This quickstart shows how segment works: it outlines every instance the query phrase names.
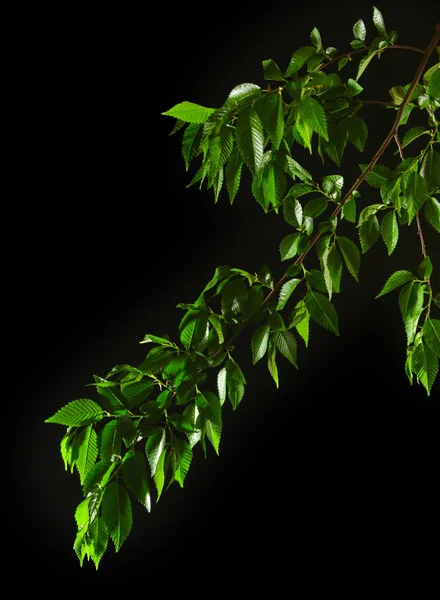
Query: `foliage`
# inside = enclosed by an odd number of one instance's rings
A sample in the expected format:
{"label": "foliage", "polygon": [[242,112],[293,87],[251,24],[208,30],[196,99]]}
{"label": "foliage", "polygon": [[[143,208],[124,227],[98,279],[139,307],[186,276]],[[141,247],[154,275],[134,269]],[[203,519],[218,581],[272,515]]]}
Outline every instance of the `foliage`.
{"label": "foliage", "polygon": [[[286,360],[298,369],[298,348],[307,346],[315,324],[339,336],[339,317],[331,298],[340,292],[344,273],[358,281],[362,257],[376,244],[382,242],[388,257],[398,249],[400,228],[413,227],[420,237],[422,259],[416,274],[403,268],[390,274],[376,298],[395,293],[407,342],[405,369],[410,383],[421,384],[430,396],[437,377],[440,357],[440,295],[431,286],[433,263],[424,243],[423,228],[427,226],[440,233],[440,132],[436,112],[440,106],[439,29],[422,55],[420,65],[411,82],[391,88],[387,109],[395,111],[395,124],[370,162],[360,161],[360,175],[353,184],[347,184],[339,170],[347,148],[363,153],[368,137],[368,127],[362,116],[362,76],[389,47],[398,48],[396,31],[387,29],[382,13],[374,6],[371,32],[360,18],[353,26],[351,50],[340,55],[335,47],[324,47],[319,30],[313,28],[308,43],[294,50],[286,69],[282,69],[271,59],[262,61],[265,88],[249,82],[236,86],[217,110],[184,100],[161,114],[174,119],[172,134],[182,133],[182,154],[186,169],[195,168],[188,185],[211,190],[217,203],[220,193],[227,194],[231,205],[237,197],[245,169],[250,173],[252,195],[265,213],[275,212],[290,228],[279,244],[280,259],[287,267],[277,283],[266,264],[256,274],[227,265],[218,266],[194,303],[177,305],[183,311],[176,342],[167,335],[146,334],[141,342],[149,349],[140,365],[118,364],[103,377],[95,375],[91,384],[97,399],[81,398],[73,400],[45,421],[67,427],[60,446],[65,469],[78,473],[84,496],[74,515],[79,530],[73,545],[81,566],[87,557],[97,568],[111,541],[117,553],[132,530],[132,501],[141,503],[148,510],[174,482],[183,488],[196,446],[219,454],[223,426],[222,409],[227,400],[237,411],[246,391],[246,377],[234,356],[234,343],[244,329],[252,326],[251,351],[253,364],[265,360],[271,379],[279,386],[278,361]],[[331,171],[319,181],[295,159],[299,147],[331,164]],[[380,159],[390,143],[397,143],[398,164],[384,165]],[[361,205],[361,183],[374,189],[373,204]],[[344,78],[344,67],[359,56],[356,78]],[[305,258],[314,251],[320,268],[306,268]],[[352,225],[351,238],[337,230],[343,220]],[[425,116],[426,125],[411,125],[411,119],[416,112]],[[432,55],[438,61],[427,66]]]}

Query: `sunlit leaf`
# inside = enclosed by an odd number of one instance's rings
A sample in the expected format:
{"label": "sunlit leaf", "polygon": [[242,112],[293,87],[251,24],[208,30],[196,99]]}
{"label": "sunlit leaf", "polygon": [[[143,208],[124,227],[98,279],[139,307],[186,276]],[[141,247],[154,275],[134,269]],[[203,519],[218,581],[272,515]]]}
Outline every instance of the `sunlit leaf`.
{"label": "sunlit leaf", "polygon": [[412,369],[416,376],[419,383],[423,385],[426,390],[428,396],[430,396],[431,390],[438,373],[438,359],[427,344],[419,343],[415,349],[412,358]]}
{"label": "sunlit leaf", "polygon": [[386,213],[382,220],[380,227],[382,237],[385,244],[388,250],[388,255],[391,255],[395,249],[397,245],[399,236],[399,228],[395,211],[394,210]]}
{"label": "sunlit leaf", "polygon": [[252,356],[253,364],[254,364],[263,358],[267,350],[268,343],[269,337],[269,332],[270,328],[268,323],[257,328],[253,334],[251,342]]}
{"label": "sunlit leaf", "polygon": [[114,544],[116,553],[118,552],[131,531],[133,522],[131,502],[127,492],[123,485],[113,481],[107,487],[104,492],[102,503],[102,516],[108,528],[109,534]]}
{"label": "sunlit leaf", "polygon": [[311,130],[316,132],[323,138],[328,141],[327,118],[324,110],[319,102],[311,96],[302,98],[299,104],[299,111],[302,119]]}
{"label": "sunlit leaf", "polygon": [[185,122],[199,124],[203,123],[208,119],[210,115],[214,113],[215,109],[211,108],[207,108],[192,102],[185,101],[177,104],[167,111],[160,113],[163,115],[173,117]]}
{"label": "sunlit leaf", "polygon": [[293,278],[286,281],[282,286],[280,290],[278,301],[276,309],[281,311],[285,306],[290,297],[297,286],[301,281],[301,279]]}
{"label": "sunlit leaf", "polygon": [[145,459],[143,453],[139,451],[130,451],[125,454],[122,464],[122,472],[125,484],[137,500],[150,512],[151,510],[151,500],[150,487],[147,475],[147,471]]}
{"label": "sunlit leaf", "polygon": [[311,316],[318,324],[334,333],[335,335],[339,336],[338,317],[336,310],[333,305],[328,299],[327,297],[320,293],[312,290],[309,290],[304,299],[307,309]]}
{"label": "sunlit leaf", "polygon": [[294,366],[298,369],[297,360],[297,342],[295,336],[289,331],[278,331],[274,336],[276,346],[281,354]]}
{"label": "sunlit leaf", "polygon": [[54,423],[69,426],[77,426],[86,425],[99,422],[104,417],[105,413],[102,409],[101,406],[94,401],[89,399],[77,399],[70,402],[59,410],[51,417],[43,421],[46,423]]}
{"label": "sunlit leaf", "polygon": [[359,273],[360,263],[361,259],[359,250],[356,244],[350,239],[345,236],[338,236],[337,241],[346,265],[348,270],[356,281],[359,281]]}

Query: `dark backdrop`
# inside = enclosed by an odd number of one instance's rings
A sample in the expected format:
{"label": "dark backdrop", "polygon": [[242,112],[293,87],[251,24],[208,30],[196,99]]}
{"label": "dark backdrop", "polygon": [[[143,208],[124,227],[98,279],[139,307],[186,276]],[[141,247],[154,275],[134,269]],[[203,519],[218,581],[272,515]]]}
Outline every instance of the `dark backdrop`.
{"label": "dark backdrop", "polygon": [[[146,348],[138,343],[147,332],[174,336],[182,313],[175,305],[194,300],[220,263],[257,271],[264,262],[281,275],[278,244],[288,231],[281,219],[265,215],[244,187],[231,208],[224,192],[215,206],[211,191],[186,186],[192,174],[186,173],[180,151],[180,135],[168,136],[174,121],[160,114],[185,99],[211,107],[219,106],[234,86],[245,81],[263,85],[261,61],[272,57],[284,70],[294,49],[309,43],[309,31],[318,26],[325,44],[348,50],[353,22],[362,17],[372,35],[372,4],[276,2],[262,6],[240,2],[229,5],[198,4],[74,11],[48,15],[29,58],[27,132],[29,203],[23,211],[17,208],[21,250],[12,270],[14,347],[12,352],[14,422],[18,405],[20,417],[13,450],[16,519],[11,523],[21,558],[32,568],[34,580],[49,587],[60,577],[87,584],[117,583],[136,571],[145,585],[194,585],[203,574],[228,581],[234,572],[240,581],[289,577],[290,570],[329,565],[337,545],[341,560],[353,570],[364,569],[352,557],[374,543],[376,572],[389,569],[386,548],[404,546],[425,527],[438,526],[433,497],[438,451],[439,382],[428,399],[422,387],[410,386],[404,371],[405,337],[395,294],[374,300],[388,275],[398,269],[415,269],[422,257],[415,227],[402,232],[402,241],[390,259],[381,241],[363,257],[359,285],[346,274],[341,294],[333,298],[340,317],[340,339],[312,324],[309,350],[300,345],[298,371],[279,360],[281,385],[277,392],[263,361],[252,367],[248,336],[237,343],[236,356],[248,380],[245,398],[235,413],[226,405],[220,455],[203,458],[198,448],[184,490],[174,484],[150,514],[134,505],[134,529],[117,556],[110,547],[97,574],[91,562],[80,568],[72,547],[75,534],[74,511],[81,498],[78,477],[65,472],[58,452],[63,427],[42,422],[70,400],[90,395],[89,383],[93,374],[104,375],[114,364],[141,362]],[[431,3],[420,2],[410,11],[398,3],[384,2],[379,6],[388,28],[398,30],[400,42],[425,48],[432,36],[437,16]],[[421,57],[415,53],[386,52],[361,78],[370,99],[387,100],[390,86],[409,83]],[[319,175],[342,172],[348,186],[358,173],[358,162],[368,162],[390,127],[395,113],[376,106],[363,109],[370,136],[364,157],[350,149],[343,168],[305,156],[306,166]],[[427,229],[426,245],[439,264],[438,239]],[[364,203],[375,201],[373,189],[362,189]]]}

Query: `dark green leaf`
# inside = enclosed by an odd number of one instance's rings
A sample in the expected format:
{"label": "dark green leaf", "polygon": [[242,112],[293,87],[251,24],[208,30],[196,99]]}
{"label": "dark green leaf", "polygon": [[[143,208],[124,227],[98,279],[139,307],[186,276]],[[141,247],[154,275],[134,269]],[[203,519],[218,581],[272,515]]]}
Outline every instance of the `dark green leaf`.
{"label": "dark green leaf", "polygon": [[328,205],[328,201],[325,197],[321,196],[322,197],[317,197],[312,199],[308,201],[304,208],[303,215],[310,217],[315,218],[321,215],[326,209]]}
{"label": "dark green leaf", "polygon": [[334,161],[337,166],[340,166],[348,138],[348,128],[339,124],[335,124],[331,121],[328,121],[328,133],[329,141],[322,140],[323,147],[328,156]]}
{"label": "dark green leaf", "polygon": [[342,57],[338,62],[338,71],[342,70],[343,67],[348,63],[349,59],[346,57]]}
{"label": "dark green leaf", "polygon": [[226,363],[225,367],[226,369],[226,381],[228,394],[233,410],[237,409],[244,395],[246,381],[242,372],[237,363],[230,358]]}
{"label": "dark green leaf", "polygon": [[349,78],[346,85],[346,90],[345,95],[348,97],[353,97],[359,94],[363,91],[364,88],[355,80],[351,78]]}
{"label": "dark green leaf", "polygon": [[267,356],[268,358],[268,369],[275,383],[277,388],[279,387],[279,380],[278,369],[276,363],[276,355],[277,347],[272,337],[269,341],[269,347]]}
{"label": "dark green leaf", "polygon": [[368,65],[374,57],[376,53],[374,52],[368,54],[361,59],[359,63],[356,79],[357,82],[366,69]]}
{"label": "dark green leaf", "polygon": [[352,223],[356,223],[356,202],[355,197],[352,196],[349,200],[347,200],[343,206],[342,213],[344,218],[348,221]]}
{"label": "dark green leaf", "polygon": [[322,271],[315,269],[311,269],[306,275],[306,279],[308,284],[314,289],[327,294],[327,288],[323,273]]}
{"label": "dark green leaf", "polygon": [[350,239],[344,236],[338,236],[337,241],[346,265],[350,273],[356,281],[359,281],[358,277],[359,275],[360,261],[361,259],[359,250],[356,244]]}
{"label": "dark green leaf", "polygon": [[226,165],[226,184],[230,200],[231,206],[233,203],[239,188],[240,184],[243,161],[240,153],[237,147],[233,149],[233,150]]}
{"label": "dark green leaf", "polygon": [[301,99],[298,107],[301,118],[308,127],[323,138],[328,141],[327,118],[324,110],[319,102],[314,98],[309,96]]}
{"label": "dark green leaf", "polygon": [[200,124],[195,123],[191,123],[186,126],[183,136],[182,143],[182,154],[184,159],[186,170],[188,171],[190,164],[195,157],[198,153],[200,145],[200,141],[202,132],[202,128]]}
{"label": "dark green leaf", "polygon": [[206,310],[202,309],[203,310],[189,310],[182,319],[179,325],[179,333],[181,342],[188,348],[191,347],[197,348],[202,342],[207,334],[208,316]]}
{"label": "dark green leaf", "polygon": [[148,460],[150,467],[151,476],[153,477],[156,473],[157,468],[159,460],[164,450],[166,441],[166,436],[165,429],[161,427],[157,427],[153,434],[149,436],[147,440],[145,449]]}
{"label": "dark green leaf", "polygon": [[75,463],[78,471],[81,484],[83,485],[88,474],[94,465],[98,455],[98,441],[97,434],[92,425],[89,425],[80,431],[76,441],[76,444],[78,455]]}
{"label": "dark green leaf", "polygon": [[190,445],[186,440],[174,438],[173,453],[171,456],[171,461],[174,478],[179,484],[183,488],[185,480],[189,470],[192,460],[192,449]]}
{"label": "dark green leaf", "polygon": [[413,141],[419,137],[425,134],[429,134],[430,130],[424,127],[420,126],[416,126],[407,131],[405,134],[401,144],[402,149],[408,145]]}
{"label": "dark green leaf", "polygon": [[113,419],[106,424],[101,431],[100,446],[100,456],[103,461],[113,462],[121,453],[121,435],[118,426],[118,419]]}
{"label": "dark green leaf", "polygon": [[307,309],[313,319],[321,326],[329,330],[339,337],[338,320],[338,316],[336,310],[327,297],[320,293],[312,290],[309,290],[304,299]]}
{"label": "dark green leaf", "polygon": [[391,255],[395,249],[398,242],[399,234],[399,229],[395,211],[393,210],[388,212],[383,218],[381,224],[381,234],[384,242],[388,250],[388,255]]}
{"label": "dark green leaf", "polygon": [[221,299],[222,311],[224,315],[228,315],[231,313],[237,315],[243,312],[247,299],[247,288],[243,281],[237,279],[233,279],[226,283],[222,290]]}
{"label": "dark green leaf", "polygon": [[368,136],[368,129],[366,124],[361,118],[354,114],[348,121],[348,138],[353,145],[361,152],[364,150],[365,146]]}
{"label": "dark green leaf", "polygon": [[359,235],[362,251],[364,254],[375,244],[378,239],[380,235],[380,229],[379,222],[376,215],[374,214],[361,224],[359,228]]}
{"label": "dark green leaf", "polygon": [[429,256],[426,256],[421,263],[418,268],[418,273],[421,279],[425,280],[425,281],[429,280],[432,274],[433,268],[433,266]]}
{"label": "dark green leaf", "polygon": [[210,177],[214,177],[228,160],[232,152],[234,144],[234,137],[232,128],[228,127],[222,127],[219,133],[211,138],[209,142],[210,172]]}
{"label": "dark green leaf", "polygon": [[327,196],[334,200],[338,200],[340,197],[344,182],[344,178],[340,175],[328,175],[323,178],[322,183],[322,187],[324,191]]}
{"label": "dark green leaf", "polygon": [[135,408],[145,401],[157,384],[151,379],[144,379],[144,380],[135,382],[124,386],[122,389],[123,396],[127,399],[129,406],[131,410]]}
{"label": "dark green leaf", "polygon": [[[392,181],[393,174],[390,168],[383,165],[376,164],[372,171],[368,172],[365,177],[365,181],[370,185],[375,188],[379,188],[387,183]],[[360,167],[362,172],[364,172],[367,166],[366,164],[361,164]]]}
{"label": "dark green leaf", "polygon": [[272,59],[262,60],[264,78],[265,80],[272,81],[285,81],[283,74],[277,64]]}
{"label": "dark green leaf", "polygon": [[306,183],[313,183],[312,177],[308,170],[303,167],[294,159],[290,156],[286,156],[287,165],[290,173],[293,178],[298,177],[302,181]]}
{"label": "dark green leaf", "polygon": [[95,464],[89,471],[85,479],[83,489],[83,494],[86,496],[91,492],[96,485],[100,485],[101,488],[104,488],[111,474],[116,467],[116,463],[102,460]]}
{"label": "dark green leaf", "polygon": [[303,46],[305,47],[298,48],[293,54],[290,60],[290,62],[285,74],[286,78],[296,73],[308,60],[315,52],[315,48],[312,46]]}
{"label": "dark green leaf", "polygon": [[376,299],[390,292],[408,282],[412,281],[415,278],[411,272],[404,270],[400,270],[393,273],[388,279],[380,292],[376,297]]}
{"label": "dark green leaf", "polygon": [[424,206],[424,214],[428,222],[433,226],[436,231],[440,232],[440,202],[432,197],[428,197],[428,198]]}
{"label": "dark green leaf", "polygon": [[156,502],[158,502],[162,493],[164,485],[167,469],[167,465],[166,461],[167,455],[166,449],[165,448],[159,456],[155,473],[153,477],[157,492]]}
{"label": "dark green leaf", "polygon": [[317,50],[319,51],[323,50],[321,36],[319,31],[315,26],[310,34],[310,40]]}
{"label": "dark green leaf", "polygon": [[281,354],[294,366],[298,369],[297,360],[297,342],[295,336],[289,331],[279,331],[274,335],[274,339],[277,347]]}
{"label": "dark green leaf", "polygon": [[[404,206],[408,212],[408,221],[410,224],[412,220],[423,205],[427,197],[427,185],[425,179],[418,173],[412,170],[409,174],[405,189],[405,195]],[[439,170],[440,168],[440,162],[439,164]]]}
{"label": "dark green leaf", "polygon": [[268,133],[273,143],[275,149],[279,149],[284,133],[284,125],[283,102],[281,94],[275,91],[275,92],[268,93],[264,96],[260,106],[259,115],[262,124]]}
{"label": "dark green leaf", "polygon": [[151,510],[151,500],[150,487],[147,476],[146,462],[143,454],[139,451],[135,451],[131,450],[125,454],[122,464],[122,472],[125,484],[129,490],[140,503],[150,512]]}
{"label": "dark green leaf", "polygon": [[399,295],[399,306],[401,311],[406,333],[408,346],[413,342],[417,329],[418,322],[423,308],[423,304],[424,294],[422,286],[412,281],[404,286]]}
{"label": "dark green leaf", "polygon": [[259,117],[255,110],[251,107],[245,107],[237,119],[235,129],[238,146],[243,160],[250,170],[254,175],[259,171],[263,163],[264,143],[264,134],[262,125]]}
{"label": "dark green leaf", "polygon": [[420,174],[426,182],[427,190],[430,194],[437,189],[440,185],[440,154],[433,150],[432,146],[431,146],[425,156],[422,163],[420,170]]}
{"label": "dark green leaf", "polygon": [[132,509],[130,499],[126,490],[123,486],[114,481],[105,489],[102,504],[102,516],[108,528],[109,534],[114,544],[116,553],[118,552],[131,531],[132,527]]}
{"label": "dark green leaf", "polygon": [[298,228],[302,226],[303,222],[303,210],[301,205],[297,198],[287,197],[283,204],[283,214],[284,218],[288,224],[294,227]]}
{"label": "dark green leaf", "polygon": [[387,33],[384,20],[382,15],[380,11],[374,6],[373,7],[373,22],[380,36],[387,37]]}
{"label": "dark green leaf", "polygon": [[429,79],[428,86],[428,92],[431,97],[437,99],[435,100],[440,100],[440,68],[437,68],[432,74]]}
{"label": "dark green leaf", "polygon": [[96,569],[98,569],[100,561],[107,550],[109,535],[107,526],[103,518],[99,517],[92,522],[90,529],[91,545],[90,544],[91,552],[91,557],[95,565]]}
{"label": "dark green leaf", "polygon": [[362,19],[359,19],[353,26],[353,33],[356,39],[360,40],[364,42],[366,38],[366,27]]}
{"label": "dark green leaf", "polygon": [[426,390],[428,396],[430,396],[431,390],[437,376],[438,370],[438,359],[427,344],[420,343],[416,347],[412,356],[412,369],[416,376],[419,383],[423,385]]}

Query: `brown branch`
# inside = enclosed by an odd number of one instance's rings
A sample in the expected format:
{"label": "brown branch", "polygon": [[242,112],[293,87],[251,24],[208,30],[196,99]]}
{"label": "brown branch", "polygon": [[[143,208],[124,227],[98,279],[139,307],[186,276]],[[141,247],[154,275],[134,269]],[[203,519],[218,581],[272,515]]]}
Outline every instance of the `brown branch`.
{"label": "brown branch", "polygon": [[374,100],[362,100],[362,104],[375,104],[392,107],[398,108],[400,105],[392,103],[382,101]]}
{"label": "brown branch", "polygon": [[[323,69],[332,63],[345,57],[350,58],[354,55],[360,53],[368,51],[372,49],[371,45],[370,47],[366,47],[347,52],[332,58],[326,63],[322,67]],[[375,50],[378,52],[381,52],[388,49],[401,49],[413,51],[418,53],[425,54],[425,51],[419,48],[412,46],[397,44],[393,44],[384,48]]]}

